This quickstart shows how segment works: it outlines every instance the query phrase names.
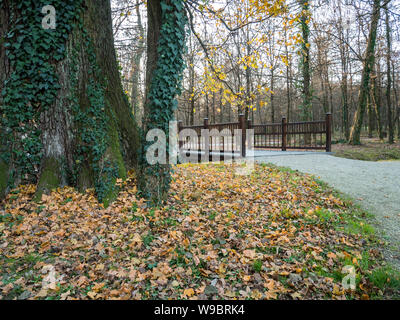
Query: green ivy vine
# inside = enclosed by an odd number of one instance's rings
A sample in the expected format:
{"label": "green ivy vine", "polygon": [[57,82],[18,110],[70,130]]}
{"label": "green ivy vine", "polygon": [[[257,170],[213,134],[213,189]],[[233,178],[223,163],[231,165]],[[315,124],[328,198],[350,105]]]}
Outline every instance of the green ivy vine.
{"label": "green ivy vine", "polygon": [[298,83],[302,93],[301,92],[302,104],[298,106],[301,111],[300,117],[304,121],[310,121],[312,117],[311,110],[312,112],[312,93],[311,84],[308,93],[305,92],[305,83],[304,85],[305,77],[305,72],[309,73],[309,77],[311,78],[311,69],[310,61],[307,60],[311,57],[305,55],[309,52],[309,43],[310,29],[308,19],[310,19],[309,3],[305,1],[301,1],[301,6],[303,11],[302,16],[299,22],[300,30],[302,34],[302,40],[301,45],[299,50],[300,56],[299,66],[299,70],[302,75],[302,80]]}
{"label": "green ivy vine", "polygon": [[[169,122],[173,120],[174,114],[178,104],[176,98],[181,92],[181,82],[184,65],[183,55],[185,48],[185,41],[187,18],[184,9],[183,1],[165,1],[161,1],[162,17],[162,22],[159,39],[158,48],[158,57],[157,66],[153,74],[148,95],[149,103],[146,121],[146,130],[157,129],[163,130],[168,138],[169,130]],[[160,183],[158,187],[161,194],[165,194],[169,189],[171,178],[170,167],[167,171],[164,166],[159,164],[150,166],[146,162],[144,156],[151,143],[145,141],[145,133],[142,133],[143,149],[143,155],[142,164],[144,172],[144,176],[157,176]],[[156,195],[148,194],[149,190],[142,190],[143,196],[153,201],[158,199]],[[167,140],[167,151],[169,149]]]}
{"label": "green ivy vine", "polygon": [[105,158],[106,152],[109,147],[108,125],[111,119],[107,116],[106,110],[107,102],[105,98],[105,88],[107,83],[106,79],[102,79],[100,69],[97,64],[93,46],[91,41],[85,30],[81,27],[81,31],[89,62],[89,78],[86,87],[86,95],[88,99],[88,108],[82,108],[80,105],[77,92],[78,86],[78,72],[77,68],[78,64],[77,57],[78,51],[81,44],[77,44],[73,51],[70,76],[71,82],[71,93],[70,98],[74,119],[74,134],[79,143],[74,156],[75,165],[71,174],[72,184],[77,184],[77,178],[82,168],[81,165],[86,162],[91,164],[95,177],[95,189],[99,201],[103,201],[109,193],[114,191],[114,181],[118,176],[118,166]]}
{"label": "green ivy vine", "polygon": [[[0,156],[4,162],[8,163],[12,162],[14,166],[12,176],[24,177],[29,182],[36,182],[38,172],[42,157],[42,145],[40,137],[41,133],[39,126],[39,120],[40,114],[54,103],[60,88],[55,68],[56,63],[64,59],[66,52],[65,44],[71,31],[74,27],[74,23],[79,17],[82,11],[81,0],[55,0],[51,3],[57,10],[57,28],[54,30],[42,28],[42,20],[44,16],[41,12],[42,8],[48,4],[48,0],[23,0],[10,2],[12,16],[10,17],[12,28],[6,36],[5,43],[6,53],[13,71],[10,77],[6,80],[2,92],[3,104],[0,108],[1,120],[1,129],[0,145],[5,149],[1,151]],[[13,179],[9,179],[11,184]]]}
{"label": "green ivy vine", "polygon": [[[73,168],[66,167],[71,185],[76,185],[84,164],[89,164],[94,176],[95,189],[99,200],[104,201],[114,189],[114,183],[118,175],[118,166],[107,158],[106,154],[111,142],[108,135],[110,122],[114,116],[107,105],[105,94],[107,82],[101,75],[101,71],[97,64],[96,56],[92,42],[83,25],[83,0],[52,0],[51,5],[56,8],[57,25],[55,30],[42,28],[42,8],[50,3],[46,0],[22,0],[11,2],[10,12],[16,15],[11,17],[12,30],[7,34],[5,41],[6,53],[13,71],[11,75],[5,82],[2,92],[3,104],[0,108],[0,148],[0,157],[4,162],[13,164],[11,175],[8,182],[11,188],[16,176],[23,178],[23,182],[36,183],[39,177],[43,146],[41,142],[40,114],[55,104],[60,87],[56,69],[56,64],[67,58],[67,41],[74,30],[78,30],[80,41],[85,43],[75,43],[70,64],[70,86],[69,107],[73,117],[73,137],[77,146],[73,154],[74,162]],[[85,47],[85,55],[89,63],[88,77],[86,87],[87,107],[81,107],[78,95],[78,50]]]}

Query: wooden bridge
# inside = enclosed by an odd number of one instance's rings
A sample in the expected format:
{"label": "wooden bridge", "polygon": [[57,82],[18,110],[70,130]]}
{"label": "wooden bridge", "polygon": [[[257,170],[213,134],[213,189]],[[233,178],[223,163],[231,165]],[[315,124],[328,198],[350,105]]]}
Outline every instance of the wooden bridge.
{"label": "wooden bridge", "polygon": [[178,121],[178,130],[180,137],[179,148],[181,152],[185,152],[187,156],[200,161],[206,159],[210,161],[219,161],[242,157],[246,157],[246,149],[277,150],[285,151],[290,150],[324,150],[331,153],[331,129],[332,117],[330,113],[327,113],[325,119],[320,121],[298,122],[287,122],[286,118],[282,118],[281,123],[261,124],[252,124],[251,120],[246,121],[244,115],[240,115],[237,122],[210,124],[208,118],[204,119],[203,125],[188,126],[184,126],[182,121]]}

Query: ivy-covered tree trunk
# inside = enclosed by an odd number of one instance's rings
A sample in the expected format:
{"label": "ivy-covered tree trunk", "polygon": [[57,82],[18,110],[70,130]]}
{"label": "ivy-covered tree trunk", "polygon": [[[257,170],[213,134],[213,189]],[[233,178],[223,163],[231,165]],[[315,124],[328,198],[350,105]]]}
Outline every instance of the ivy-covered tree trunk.
{"label": "ivy-covered tree trunk", "polygon": [[369,87],[370,79],[370,75],[375,62],[375,50],[377,31],[380,16],[381,2],[380,0],[374,0],[371,25],[370,30],[362,74],[357,109],[353,121],[353,125],[351,129],[349,143],[355,145],[360,144],[360,136],[366,107],[368,91]]}
{"label": "ivy-covered tree trunk", "polygon": [[[302,96],[301,117],[303,121],[310,121],[312,117],[311,113],[312,109],[312,98],[311,85],[310,56],[310,48],[309,37],[310,33],[309,24],[310,17],[309,2],[308,0],[299,0],[302,12],[300,20],[301,30],[302,35],[301,56],[301,63],[300,63],[302,78]],[[308,139],[311,137],[307,135],[306,138]]]}
{"label": "ivy-covered tree trunk", "polygon": [[[9,61],[6,57],[6,52],[4,44],[5,42],[5,36],[9,28],[8,24],[10,11],[5,7],[4,1],[0,0],[0,122],[1,120],[1,107],[3,104],[3,98],[1,92],[2,92],[3,84],[6,78],[9,77],[10,72],[10,68]],[[5,195],[5,191],[7,187],[9,170],[9,167],[1,155],[3,152],[3,150],[0,143],[0,198]],[[3,133],[4,130],[0,124],[0,138]]]}
{"label": "ivy-covered tree trunk", "polygon": [[51,5],[55,7],[56,29],[43,28],[42,21],[46,14],[42,14],[42,8],[50,4],[45,0],[0,0],[0,93],[0,196],[4,196],[11,188],[21,183],[38,183],[37,198],[59,186],[70,185],[83,189],[94,186],[100,201],[107,203],[115,194],[114,184],[117,177],[125,178],[127,169],[135,166],[139,145],[138,131],[126,97],[121,86],[114,47],[110,4],[110,0],[52,0]]}
{"label": "ivy-covered tree trunk", "polygon": [[173,120],[174,112],[177,107],[176,97],[180,92],[181,79],[184,64],[183,55],[185,44],[185,27],[187,20],[184,9],[183,0],[148,0],[147,5],[148,18],[147,53],[146,96],[144,111],[143,132],[143,155],[146,156],[149,147],[154,141],[146,141],[146,134],[153,129],[162,130],[167,138],[165,148],[167,155],[167,164],[159,163],[152,165],[143,157],[141,164],[141,174],[138,178],[139,188],[143,196],[153,204],[157,204],[165,200],[169,189],[171,167],[169,163],[168,150],[169,123]]}

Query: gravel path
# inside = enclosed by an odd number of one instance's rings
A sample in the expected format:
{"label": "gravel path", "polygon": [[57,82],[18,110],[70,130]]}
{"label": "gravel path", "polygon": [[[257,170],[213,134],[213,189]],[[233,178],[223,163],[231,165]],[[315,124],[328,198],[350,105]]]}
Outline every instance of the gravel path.
{"label": "gravel path", "polygon": [[336,189],[351,196],[363,208],[375,215],[376,221],[375,223],[378,230],[383,231],[384,237],[389,243],[389,250],[385,254],[387,259],[394,264],[400,269],[400,161],[372,162],[346,159],[337,157],[324,153],[314,153],[288,152],[284,156],[282,152],[256,152],[256,156],[255,160],[259,162],[270,163],[280,166],[288,167],[298,171],[315,175]]}

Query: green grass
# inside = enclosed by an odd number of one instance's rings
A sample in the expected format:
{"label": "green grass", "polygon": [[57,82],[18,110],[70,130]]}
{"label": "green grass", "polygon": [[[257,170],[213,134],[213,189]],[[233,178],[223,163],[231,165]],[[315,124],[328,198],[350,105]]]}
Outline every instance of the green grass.
{"label": "green grass", "polygon": [[374,228],[370,225],[362,221],[350,220],[347,224],[346,228],[345,229],[348,233],[352,234],[356,234],[371,235],[375,234],[375,232]]}
{"label": "green grass", "polygon": [[369,276],[370,281],[376,286],[380,289],[383,290],[387,287],[393,289],[397,289],[397,291],[400,287],[400,272],[394,269],[390,266],[384,266],[386,267],[381,267],[373,270],[371,274]]}
{"label": "green grass", "polygon": [[[316,190],[320,189],[325,191],[329,190],[336,198],[340,198],[345,204],[348,210],[344,211],[338,216],[330,211],[325,209],[319,209],[314,212],[318,221],[311,219],[309,223],[317,223],[328,224],[337,229],[341,230],[347,234],[359,235],[366,240],[367,246],[365,250],[361,253],[361,259],[358,259],[358,264],[354,264],[353,261],[347,258],[341,259],[340,267],[329,270],[318,264],[320,263],[310,258],[309,264],[317,263],[317,268],[314,270],[320,275],[332,278],[340,282],[343,277],[341,267],[348,265],[354,266],[357,271],[356,281],[357,291],[362,294],[359,287],[360,281],[360,272],[366,275],[372,285],[380,289],[385,295],[373,295],[371,299],[400,299],[400,272],[396,269],[382,260],[378,261],[370,258],[369,249],[378,247],[381,243],[377,233],[372,224],[374,217],[372,214],[362,209],[358,204],[354,204],[352,199],[346,195],[338,191],[333,189],[326,183],[314,176],[314,179],[318,186]],[[284,168],[273,166],[284,172],[294,174],[297,172],[288,168]]]}
{"label": "green grass", "polygon": [[264,263],[260,260],[255,260],[253,264],[253,268],[255,272],[261,272],[263,264]]}
{"label": "green grass", "polygon": [[399,144],[395,144],[391,145],[387,143],[378,141],[370,140],[366,140],[365,143],[357,146],[352,146],[345,144],[341,145],[334,149],[334,155],[338,157],[346,158],[351,159],[369,161],[379,161],[396,160],[400,160],[400,148]]}

